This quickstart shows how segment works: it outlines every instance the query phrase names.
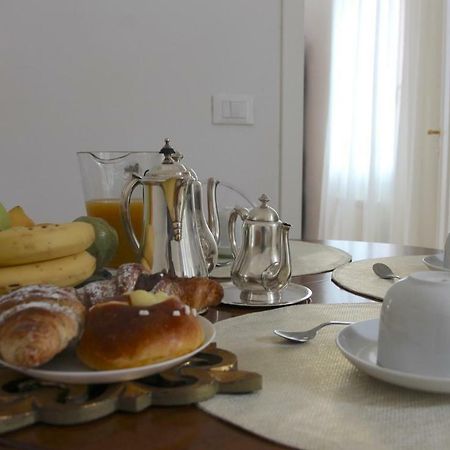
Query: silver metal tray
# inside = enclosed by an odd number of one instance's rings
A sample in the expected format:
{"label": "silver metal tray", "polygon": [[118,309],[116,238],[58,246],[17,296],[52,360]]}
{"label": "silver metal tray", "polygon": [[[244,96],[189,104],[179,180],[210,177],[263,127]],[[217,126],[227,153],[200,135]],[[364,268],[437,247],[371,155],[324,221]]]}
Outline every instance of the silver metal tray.
{"label": "silver metal tray", "polygon": [[293,283],[288,284],[280,293],[281,294],[279,299],[273,302],[263,301],[255,301],[241,300],[240,295],[241,291],[229,281],[222,284],[224,291],[224,296],[222,300],[223,305],[224,304],[251,307],[273,307],[284,306],[301,302],[310,298],[312,294],[311,290],[305,286]]}

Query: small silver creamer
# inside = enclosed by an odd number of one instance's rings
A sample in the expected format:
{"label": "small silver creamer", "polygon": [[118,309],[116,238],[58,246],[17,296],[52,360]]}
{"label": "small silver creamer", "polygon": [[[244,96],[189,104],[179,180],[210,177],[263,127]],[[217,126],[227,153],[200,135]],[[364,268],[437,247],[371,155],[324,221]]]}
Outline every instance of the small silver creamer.
{"label": "small silver creamer", "polygon": [[[280,299],[280,292],[288,283],[291,277],[291,267],[289,245],[289,235],[290,225],[281,221],[276,211],[268,205],[269,199],[267,195],[263,194],[259,197],[260,205],[250,210],[238,207],[234,208],[230,216],[228,226],[229,238],[234,259],[231,268],[231,279],[234,285],[241,290],[240,299],[250,302],[273,303]],[[242,242],[240,248],[237,247],[236,238],[236,223],[238,216],[242,221]]]}

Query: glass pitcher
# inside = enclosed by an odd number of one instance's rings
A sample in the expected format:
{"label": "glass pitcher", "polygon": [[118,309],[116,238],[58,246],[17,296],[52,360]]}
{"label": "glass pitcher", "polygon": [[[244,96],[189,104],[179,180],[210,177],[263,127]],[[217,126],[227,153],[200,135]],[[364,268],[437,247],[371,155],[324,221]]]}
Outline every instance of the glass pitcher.
{"label": "glass pitcher", "polygon": [[[159,153],[151,151],[101,151],[97,152],[78,152],[77,154],[82,181],[87,216],[101,217],[117,230],[119,241],[119,247],[116,255],[108,265],[113,268],[117,268],[120,264],[136,261],[137,256],[124,228],[122,222],[120,206],[123,186],[131,180],[133,172],[142,176],[146,170],[154,166],[160,159]],[[142,232],[143,204],[142,192],[136,191],[130,204],[130,211],[134,229],[139,236]]]}

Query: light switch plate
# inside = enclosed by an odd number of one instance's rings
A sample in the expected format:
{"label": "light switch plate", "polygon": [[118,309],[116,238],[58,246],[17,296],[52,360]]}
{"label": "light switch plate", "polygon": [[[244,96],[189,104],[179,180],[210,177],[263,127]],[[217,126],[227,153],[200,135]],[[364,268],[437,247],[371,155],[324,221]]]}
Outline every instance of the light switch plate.
{"label": "light switch plate", "polygon": [[250,125],[254,125],[254,97],[246,94],[217,94],[212,96],[212,124]]}

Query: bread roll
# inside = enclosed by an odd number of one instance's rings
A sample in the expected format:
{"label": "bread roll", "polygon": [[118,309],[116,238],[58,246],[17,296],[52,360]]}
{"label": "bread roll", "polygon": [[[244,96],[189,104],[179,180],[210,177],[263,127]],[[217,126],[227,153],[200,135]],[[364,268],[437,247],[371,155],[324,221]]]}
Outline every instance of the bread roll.
{"label": "bread roll", "polygon": [[6,362],[13,365],[28,368],[39,366],[49,361],[57,354],[66,348],[71,341],[79,336],[84,319],[85,307],[78,301],[74,288],[61,288],[49,285],[33,285],[18,289],[9,294],[0,297],[0,357]]}
{"label": "bread roll", "polygon": [[99,303],[92,307],[87,314],[84,332],[77,348],[77,354],[80,360],[88,367],[98,370],[109,370],[129,368],[152,364],[177,357],[192,351],[201,345],[204,340],[203,330],[197,318],[192,314],[187,306],[174,297],[152,306],[143,308],[128,305],[128,296],[122,296],[114,301]]}

